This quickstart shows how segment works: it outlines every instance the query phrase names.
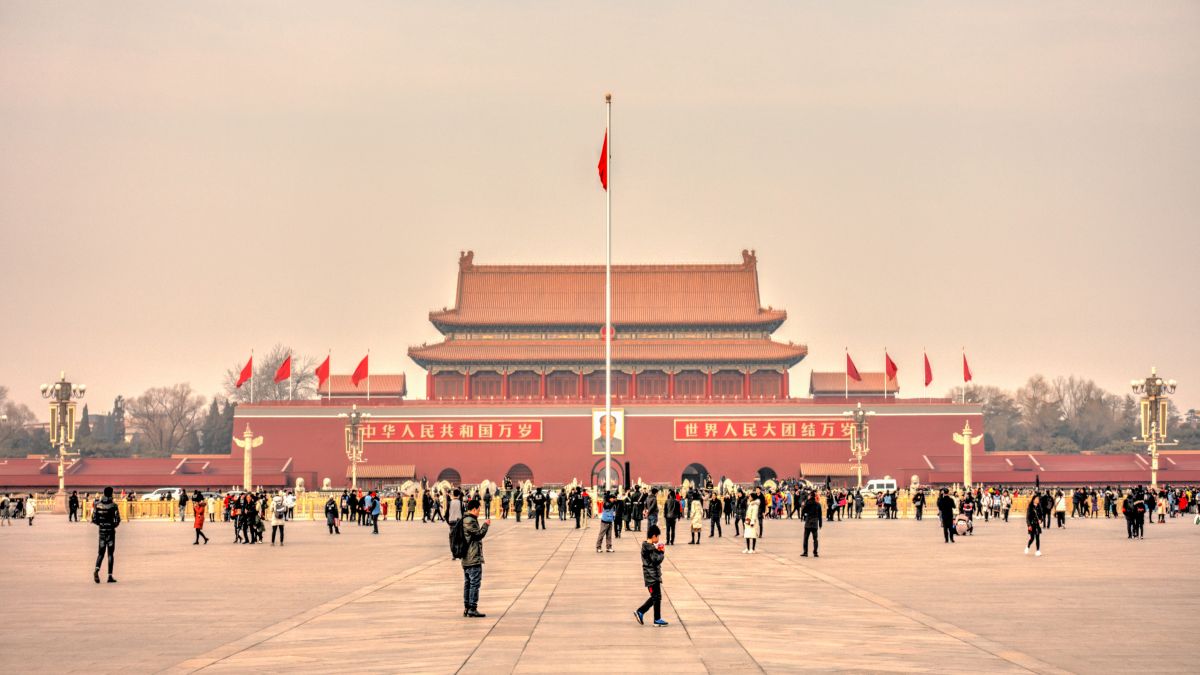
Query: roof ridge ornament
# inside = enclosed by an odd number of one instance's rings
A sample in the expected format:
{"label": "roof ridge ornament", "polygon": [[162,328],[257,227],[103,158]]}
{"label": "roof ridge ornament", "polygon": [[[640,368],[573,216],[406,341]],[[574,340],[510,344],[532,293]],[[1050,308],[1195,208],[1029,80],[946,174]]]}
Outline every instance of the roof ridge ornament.
{"label": "roof ridge ornament", "polygon": [[743,265],[746,267],[756,267],[756,251],[753,249],[742,249]]}
{"label": "roof ridge ornament", "polygon": [[460,251],[460,258],[459,260],[460,270],[466,271],[474,268],[473,261],[474,254],[473,250],[468,250],[466,251]]}

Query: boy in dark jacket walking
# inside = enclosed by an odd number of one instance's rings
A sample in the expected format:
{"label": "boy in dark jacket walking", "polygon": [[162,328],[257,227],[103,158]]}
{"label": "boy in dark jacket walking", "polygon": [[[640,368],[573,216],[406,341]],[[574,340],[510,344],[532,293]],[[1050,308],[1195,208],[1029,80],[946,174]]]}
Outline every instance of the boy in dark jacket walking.
{"label": "boy in dark jacket walking", "polygon": [[478,600],[482,577],[482,566],[484,562],[482,543],[490,525],[490,519],[485,520],[481,526],[478,519],[480,504],[478,499],[471,499],[467,504],[467,515],[462,518],[462,529],[468,545],[467,552],[462,561],[464,576],[464,617],[485,617],[485,614],[478,612]]}
{"label": "boy in dark jacket walking", "polygon": [[653,625],[660,627],[668,626],[667,622],[661,619],[662,578],[661,571],[661,565],[665,556],[664,551],[665,545],[659,543],[660,530],[657,525],[649,525],[646,532],[647,538],[642,545],[641,554],[643,581],[649,592],[650,596],[646,602],[634,612],[636,618],[639,623],[644,625],[644,615],[652,607],[654,611],[654,618]]}

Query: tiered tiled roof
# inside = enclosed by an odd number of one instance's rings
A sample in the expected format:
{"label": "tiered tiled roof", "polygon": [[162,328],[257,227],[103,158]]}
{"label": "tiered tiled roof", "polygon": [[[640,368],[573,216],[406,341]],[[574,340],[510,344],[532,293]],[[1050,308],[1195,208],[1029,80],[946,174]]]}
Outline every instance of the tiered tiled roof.
{"label": "tiered tiled roof", "polygon": [[[328,383],[320,389],[319,394],[323,396],[330,395],[337,397],[366,397],[368,386],[367,380],[361,381],[356,387],[352,382],[352,375],[331,375]],[[370,391],[372,396],[389,397],[403,397],[407,395],[405,374],[383,374],[370,376]]]}
{"label": "tiered tiled roof", "polygon": [[[474,265],[472,251],[461,255],[455,307],[429,313],[431,322],[443,332],[470,326],[566,326],[599,327],[604,324],[605,268],[601,265]],[[776,329],[786,318],[786,311],[760,307],[756,260],[754,253],[744,250],[742,264],[650,265],[613,265],[613,324],[618,328],[630,326],[752,326]]]}
{"label": "tiered tiled roof", "polygon": [[[884,391],[884,372],[864,372],[860,371],[861,381],[848,379],[845,372],[819,372],[813,371],[810,377],[810,394],[814,396],[829,395],[843,396],[847,391],[848,383],[848,393],[862,395],[882,395]],[[897,380],[893,378],[887,380],[887,394],[897,393],[899,389]]]}
{"label": "tiered tiled roof", "polygon": [[[786,363],[789,367],[801,361],[807,353],[806,346],[780,343],[765,339],[669,339],[663,338],[624,340],[617,338],[612,342],[613,360],[622,363],[656,363],[663,362],[686,363]],[[598,364],[604,363],[604,341],[598,338],[587,340],[477,340],[455,339],[431,345],[410,348],[409,354],[422,368],[434,363],[449,362],[469,364],[527,363]]]}

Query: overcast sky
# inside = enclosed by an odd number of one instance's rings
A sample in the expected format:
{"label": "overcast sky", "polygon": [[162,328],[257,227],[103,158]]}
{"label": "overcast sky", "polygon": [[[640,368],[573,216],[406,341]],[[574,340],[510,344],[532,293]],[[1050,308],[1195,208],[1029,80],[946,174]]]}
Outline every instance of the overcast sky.
{"label": "overcast sky", "polygon": [[978,382],[1016,388],[1032,373],[1084,375],[1121,394],[1153,365],[1180,381],[1179,406],[1200,406],[1200,227],[1200,4],[1193,2],[906,2],[651,3],[241,2],[1,2],[0,7],[0,383],[46,418],[37,387],[62,371],[88,385],[92,411],[108,410],[113,397],[186,380],[204,394],[218,392],[224,370],[281,341],[304,353],[334,352],[334,372],[348,372],[369,347],[375,372],[407,371],[412,395],[423,396],[424,377],[406,355],[407,346],[437,339],[426,312],[452,303],[459,250],[474,249],[477,263],[603,263],[604,204],[595,169],[604,129],[603,92],[613,90],[614,261],[618,263],[739,262],[742,248],[757,248],[763,301],[790,314],[776,337],[808,344],[811,355],[792,372],[793,392],[806,393],[809,370],[840,370],[846,345],[862,370],[879,370],[885,345],[898,363],[903,393],[921,395],[921,349],[931,354],[935,395],[960,382],[960,348],[966,346]]}

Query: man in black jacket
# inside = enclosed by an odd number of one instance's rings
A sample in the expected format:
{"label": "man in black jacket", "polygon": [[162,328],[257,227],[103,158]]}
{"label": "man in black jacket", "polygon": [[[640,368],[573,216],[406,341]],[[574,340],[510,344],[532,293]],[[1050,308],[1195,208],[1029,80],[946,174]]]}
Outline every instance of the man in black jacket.
{"label": "man in black jacket", "polygon": [[919,490],[913,497],[912,501],[915,511],[915,518],[917,521],[921,521],[926,499],[925,498],[924,490]]}
{"label": "man in black jacket", "polygon": [[94,505],[91,522],[99,527],[98,553],[95,565],[94,576],[95,583],[100,584],[100,569],[103,558],[107,553],[108,565],[108,583],[116,583],[113,573],[115,548],[115,531],[121,521],[118,507],[112,499],[113,491],[112,486],[104,488],[103,498]]}
{"label": "man in black jacket", "polygon": [[633,612],[637,621],[644,626],[644,614],[653,607],[654,613],[654,625],[658,627],[664,627],[669,624],[661,618],[662,579],[661,565],[665,556],[663,551],[665,544],[658,543],[660,531],[657,525],[652,524],[647,527],[646,538],[642,545],[641,552],[642,571],[644,584],[650,595],[646,602]]}
{"label": "man in black jacket", "polygon": [[478,600],[482,577],[482,568],[484,561],[482,542],[490,525],[490,519],[486,519],[481,526],[478,519],[480,505],[478,499],[472,499],[466,504],[467,514],[462,520],[462,530],[467,542],[467,551],[462,560],[464,576],[464,617],[485,617],[485,614],[478,612]]}
{"label": "man in black jacket", "polygon": [[671,489],[668,493],[663,509],[663,514],[665,521],[665,545],[674,545],[676,526],[676,522],[681,515],[681,511],[678,499],[675,490]]}
{"label": "man in black jacket", "polygon": [[78,514],[80,503],[77,491],[72,491],[69,500],[69,522],[72,521],[79,522]]}
{"label": "man in black jacket", "polygon": [[546,529],[545,515],[547,510],[548,499],[544,494],[541,487],[538,487],[533,495],[530,499],[532,513],[535,521],[535,529]]}
{"label": "man in black jacket", "polygon": [[818,531],[823,525],[821,506],[818,502],[816,492],[811,491],[800,512],[800,517],[804,524],[803,550],[802,557],[808,557],[808,542],[811,534],[813,546],[813,557],[819,557],[818,548]]}
{"label": "man in black jacket", "polygon": [[709,537],[713,538],[714,529],[718,538],[722,537],[721,517],[722,515],[722,500],[716,495],[712,495],[709,502],[708,513],[710,520],[710,532]]}
{"label": "man in black jacket", "polygon": [[954,543],[955,532],[954,529],[954,518],[955,506],[953,498],[949,496],[947,488],[942,488],[936,504],[938,511],[944,535],[945,543]]}

